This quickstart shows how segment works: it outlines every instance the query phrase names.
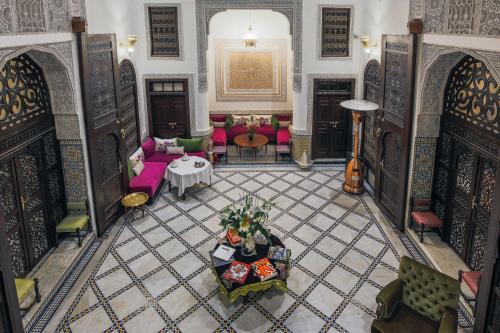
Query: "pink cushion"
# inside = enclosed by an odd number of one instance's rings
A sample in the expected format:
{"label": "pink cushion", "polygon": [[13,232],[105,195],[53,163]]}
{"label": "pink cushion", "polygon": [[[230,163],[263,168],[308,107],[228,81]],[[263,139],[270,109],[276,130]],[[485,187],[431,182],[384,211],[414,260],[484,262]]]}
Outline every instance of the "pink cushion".
{"label": "pink cushion", "polygon": [[261,126],[256,129],[256,133],[264,135],[271,141],[272,140],[274,141],[276,138],[276,133],[272,125],[264,125],[262,126]]}
{"label": "pink cushion", "polygon": [[276,115],[276,119],[279,121],[290,121],[292,120],[292,116],[290,115]]}
{"label": "pink cushion", "polygon": [[155,154],[155,144],[153,139],[152,138],[148,138],[141,146],[144,152],[145,157],[146,161],[154,152]]}
{"label": "pink cushion", "polygon": [[435,228],[440,227],[443,225],[443,221],[437,217],[434,213],[430,212],[423,212],[415,211],[411,213],[411,217],[414,219],[417,224]]}
{"label": "pink cushion", "polygon": [[214,146],[226,146],[227,144],[227,134],[224,128],[214,128],[214,131],[212,135],[212,138]]}
{"label": "pink cushion", "polygon": [[481,276],[481,272],[477,271],[468,271],[462,273],[462,278],[466,285],[470,288],[474,295],[478,294],[480,278]]}
{"label": "pink cushion", "polygon": [[144,162],[145,167],[139,176],[134,177],[129,183],[129,187],[132,192],[143,192],[147,193],[150,197],[154,197],[158,189],[164,178],[165,172],[167,165],[166,163],[152,162]]}
{"label": "pink cushion", "polygon": [[226,120],[226,115],[210,115],[209,118],[214,122],[225,122]]}
{"label": "pink cushion", "polygon": [[233,140],[237,135],[244,134],[248,133],[248,129],[244,126],[232,126],[228,134],[228,138],[229,140]]}
{"label": "pink cushion", "polygon": [[290,139],[290,133],[288,129],[289,128],[279,128],[276,135],[277,137],[276,142],[277,140],[277,145],[289,145]]}

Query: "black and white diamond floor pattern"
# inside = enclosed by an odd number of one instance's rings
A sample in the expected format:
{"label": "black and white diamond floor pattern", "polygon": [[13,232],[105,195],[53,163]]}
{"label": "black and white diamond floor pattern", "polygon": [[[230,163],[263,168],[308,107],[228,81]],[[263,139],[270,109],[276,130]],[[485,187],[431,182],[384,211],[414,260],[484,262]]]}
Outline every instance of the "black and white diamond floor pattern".
{"label": "black and white diamond floor pattern", "polygon": [[[148,207],[146,218],[123,224],[91,275],[84,284],[58,326],[58,332],[214,332],[368,332],[375,313],[375,297],[381,288],[396,277],[399,255],[366,203],[371,199],[367,196],[350,196],[340,191],[344,173],[340,167],[317,167],[307,172],[291,167],[276,167],[270,168],[228,168],[216,169],[212,187],[200,186],[188,191],[187,200],[183,201],[165,187],[156,202]],[[252,295],[246,304],[239,300],[231,305],[220,295],[210,269],[208,252],[224,234],[218,223],[218,211],[229,204],[239,201],[245,192],[251,192],[264,199],[275,199],[279,207],[272,210],[269,227],[292,251],[292,266],[288,281],[289,291],[284,294],[273,290]]]}

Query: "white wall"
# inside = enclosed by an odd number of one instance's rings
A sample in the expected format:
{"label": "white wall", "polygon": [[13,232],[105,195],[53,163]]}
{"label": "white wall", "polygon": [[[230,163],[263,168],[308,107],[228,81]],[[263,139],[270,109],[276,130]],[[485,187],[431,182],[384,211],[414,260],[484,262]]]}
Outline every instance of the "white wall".
{"label": "white wall", "polygon": [[[228,11],[216,14],[210,21],[208,41],[208,51],[207,58],[208,62],[209,102],[209,111],[224,111],[237,110],[241,111],[250,110],[284,110],[289,111],[293,109],[292,72],[292,59],[290,27],[288,19],[282,14],[268,10],[228,10]],[[287,41],[287,82],[286,101],[249,101],[245,102],[221,101],[216,100],[216,74],[215,46],[216,40],[225,39],[232,39],[241,40],[247,31],[251,16],[252,29],[258,38],[257,47],[259,42],[268,39],[283,39]]]}

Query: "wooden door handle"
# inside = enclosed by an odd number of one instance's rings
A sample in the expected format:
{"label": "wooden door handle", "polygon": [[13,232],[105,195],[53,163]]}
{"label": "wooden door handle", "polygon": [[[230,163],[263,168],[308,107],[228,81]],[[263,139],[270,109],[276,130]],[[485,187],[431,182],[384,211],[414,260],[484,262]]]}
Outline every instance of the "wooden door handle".
{"label": "wooden door handle", "polygon": [[381,128],[377,128],[376,132],[376,136],[377,138],[380,137],[381,133]]}
{"label": "wooden door handle", "polygon": [[121,137],[123,139],[127,138],[126,137],[126,133],[125,129],[122,128],[120,131]]}
{"label": "wooden door handle", "polygon": [[24,199],[22,195],[20,198],[21,202],[21,206],[23,211],[27,208],[26,207],[27,200]]}

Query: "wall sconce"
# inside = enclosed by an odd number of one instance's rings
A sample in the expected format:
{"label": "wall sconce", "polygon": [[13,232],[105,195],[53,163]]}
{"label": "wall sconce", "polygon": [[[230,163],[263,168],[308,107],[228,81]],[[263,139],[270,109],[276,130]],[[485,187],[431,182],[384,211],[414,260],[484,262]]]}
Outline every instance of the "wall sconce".
{"label": "wall sconce", "polygon": [[378,46],[378,44],[370,41],[370,40],[369,36],[363,36],[359,38],[363,47],[364,48],[366,53],[370,53],[372,49]]}
{"label": "wall sconce", "polygon": [[137,42],[138,37],[135,35],[128,35],[128,43],[127,43],[129,55],[133,53],[135,45]]}

